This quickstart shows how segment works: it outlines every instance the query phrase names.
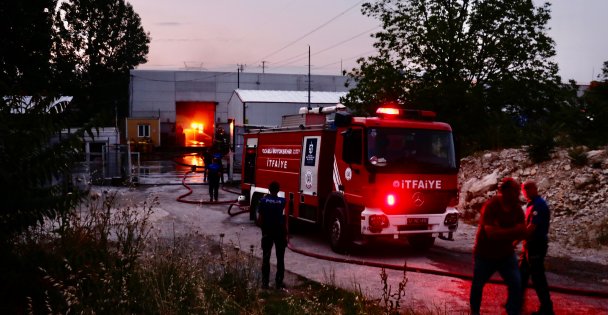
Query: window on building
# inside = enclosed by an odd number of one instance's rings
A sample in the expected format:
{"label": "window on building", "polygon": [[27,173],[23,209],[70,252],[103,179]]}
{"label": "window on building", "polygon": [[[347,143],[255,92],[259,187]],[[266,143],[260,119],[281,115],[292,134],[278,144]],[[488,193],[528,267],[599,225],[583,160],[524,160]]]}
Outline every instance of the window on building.
{"label": "window on building", "polygon": [[138,125],[138,137],[150,137],[150,125],[146,124],[147,125]]}

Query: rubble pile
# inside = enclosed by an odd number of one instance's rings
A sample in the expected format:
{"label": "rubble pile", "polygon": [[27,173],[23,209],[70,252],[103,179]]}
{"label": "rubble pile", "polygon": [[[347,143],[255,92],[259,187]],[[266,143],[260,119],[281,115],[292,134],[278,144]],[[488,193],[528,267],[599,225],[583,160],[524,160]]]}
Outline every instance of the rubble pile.
{"label": "rubble pile", "polygon": [[566,149],[559,149],[554,152],[551,160],[538,164],[531,163],[524,149],[507,149],[500,151],[487,151],[461,159],[461,168],[459,176],[460,190],[459,208],[465,220],[477,222],[482,204],[490,197],[496,194],[496,189],[500,180],[505,177],[512,177],[522,182],[531,178],[537,182],[540,193],[547,201],[552,211],[550,236],[552,240],[565,245],[580,247],[598,247],[601,243],[606,244],[608,233],[608,154],[606,150],[595,150],[586,152],[586,164],[581,166],[576,165],[572,162]]}

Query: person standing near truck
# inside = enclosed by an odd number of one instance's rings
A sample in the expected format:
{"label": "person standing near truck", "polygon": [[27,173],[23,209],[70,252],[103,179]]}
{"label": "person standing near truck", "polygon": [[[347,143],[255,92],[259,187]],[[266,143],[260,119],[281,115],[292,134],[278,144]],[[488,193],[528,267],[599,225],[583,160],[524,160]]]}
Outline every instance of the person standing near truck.
{"label": "person standing near truck", "polygon": [[218,201],[219,189],[220,179],[222,172],[222,166],[220,160],[215,158],[210,165],[206,166],[207,178],[209,189],[210,200],[211,202],[215,201],[216,202]]}
{"label": "person standing near truck", "polygon": [[525,298],[525,290],[530,277],[532,282],[540,303],[540,308],[535,314],[554,314],[553,306],[545,273],[544,262],[548,248],[548,235],[550,220],[550,211],[548,206],[544,199],[539,195],[537,184],[530,180],[523,183],[522,188],[523,195],[528,201],[526,209],[526,237],[523,243],[523,249],[520,260],[520,267],[522,286],[522,293]]}
{"label": "person standing near truck", "polygon": [[520,314],[522,302],[521,278],[514,249],[516,243],[525,237],[526,230],[523,212],[519,202],[520,190],[520,184],[512,178],[505,178],[499,185],[498,195],[487,201],[482,208],[474,249],[474,271],[470,294],[470,302],[471,314],[479,314],[482,300],[483,287],[496,271],[500,274],[508,288],[508,298],[505,307],[508,315]]}
{"label": "person standing near truck", "polygon": [[284,212],[286,203],[285,198],[278,197],[278,193],[280,189],[279,183],[274,181],[269,184],[269,194],[260,200],[258,208],[258,224],[260,225],[262,232],[261,246],[263,251],[262,272],[262,287],[265,289],[269,288],[270,260],[271,251],[274,244],[277,261],[277,271],[275,277],[275,289],[284,289],[284,259],[285,249],[287,245],[287,235],[286,220]]}

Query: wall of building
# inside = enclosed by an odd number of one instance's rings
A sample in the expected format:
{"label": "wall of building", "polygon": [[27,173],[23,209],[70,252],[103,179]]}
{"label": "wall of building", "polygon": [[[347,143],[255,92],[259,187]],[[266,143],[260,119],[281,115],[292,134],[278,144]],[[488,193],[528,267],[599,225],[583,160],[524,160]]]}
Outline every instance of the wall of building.
{"label": "wall of building", "polygon": [[127,118],[126,123],[126,132],[125,137],[130,143],[137,142],[135,143],[145,140],[138,136],[138,125],[150,125],[150,135],[149,139],[151,140],[152,146],[157,147],[161,145],[160,138],[160,124],[158,118]]}
{"label": "wall of building", "polygon": [[[136,118],[159,117],[161,123],[174,123],[176,118],[176,102],[217,102],[216,115],[216,122],[226,123],[228,116],[228,102],[237,86],[242,89],[261,90],[297,90],[304,91],[308,89],[308,75],[283,74],[241,73],[237,82],[237,72],[218,72],[183,70],[179,71],[154,70],[131,70],[130,117]],[[311,80],[311,90],[316,91],[349,91],[345,86],[346,77],[342,76],[312,75]]]}
{"label": "wall of building", "polygon": [[[281,124],[283,115],[293,115],[298,114],[300,108],[308,104],[302,103],[273,103],[251,102],[243,104],[238,97],[234,96],[229,103],[229,117],[234,118],[237,125],[243,125],[243,105],[246,105],[246,120],[245,124],[259,126],[277,126]],[[311,103],[311,107],[328,106],[326,103],[322,104]]]}

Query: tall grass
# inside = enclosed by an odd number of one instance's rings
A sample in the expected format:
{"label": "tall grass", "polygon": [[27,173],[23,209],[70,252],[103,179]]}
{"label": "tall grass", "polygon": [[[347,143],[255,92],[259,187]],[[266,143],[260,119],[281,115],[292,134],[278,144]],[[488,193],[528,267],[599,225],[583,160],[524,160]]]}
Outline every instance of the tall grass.
{"label": "tall grass", "polygon": [[196,233],[164,239],[153,232],[150,217],[158,203],[154,198],[136,206],[121,205],[115,193],[95,194],[73,212],[29,231],[16,240],[10,254],[3,259],[0,286],[2,290],[1,313],[14,314],[279,314],[395,314],[405,311],[412,313],[411,309],[404,308],[402,300],[406,287],[406,273],[394,292],[388,284],[388,277],[383,269],[380,275],[384,286],[383,299],[371,300],[359,289],[352,292],[337,288],[334,270],[326,274],[325,284],[302,279],[287,291],[261,289],[260,260],[254,255],[255,247],[242,250],[240,244],[224,243],[224,235],[213,238]]}

